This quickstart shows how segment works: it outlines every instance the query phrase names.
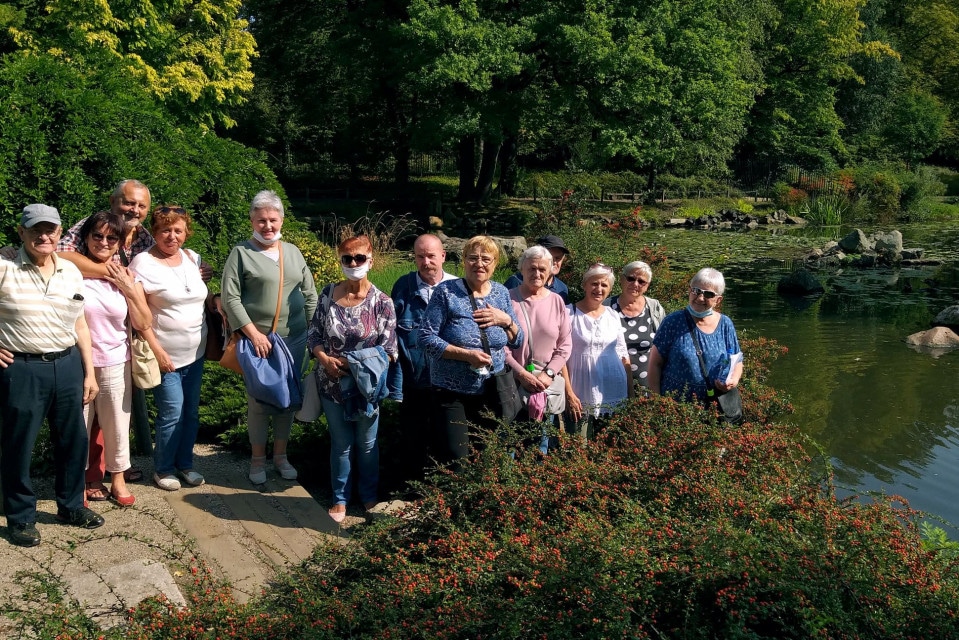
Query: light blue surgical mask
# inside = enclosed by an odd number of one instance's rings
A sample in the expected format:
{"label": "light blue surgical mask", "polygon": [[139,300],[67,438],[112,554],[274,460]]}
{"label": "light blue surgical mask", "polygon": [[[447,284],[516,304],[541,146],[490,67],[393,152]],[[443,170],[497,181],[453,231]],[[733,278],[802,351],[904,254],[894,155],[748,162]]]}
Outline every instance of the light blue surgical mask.
{"label": "light blue surgical mask", "polygon": [[691,305],[687,305],[686,309],[694,318],[701,319],[707,317],[713,314],[714,312],[712,308],[708,308],[708,309],[702,312],[696,311]]}

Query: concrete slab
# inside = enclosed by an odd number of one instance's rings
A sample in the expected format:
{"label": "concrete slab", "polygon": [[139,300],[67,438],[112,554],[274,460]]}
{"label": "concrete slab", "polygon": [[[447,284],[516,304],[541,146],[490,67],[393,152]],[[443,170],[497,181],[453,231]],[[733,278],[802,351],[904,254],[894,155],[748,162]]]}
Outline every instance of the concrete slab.
{"label": "concrete slab", "polygon": [[73,570],[63,574],[62,579],[70,596],[77,601],[100,626],[106,629],[122,623],[124,619],[124,611],[145,599],[163,594],[169,601],[185,607],[186,601],[164,563],[148,559],[142,559],[127,563],[108,567],[98,573],[91,570]]}

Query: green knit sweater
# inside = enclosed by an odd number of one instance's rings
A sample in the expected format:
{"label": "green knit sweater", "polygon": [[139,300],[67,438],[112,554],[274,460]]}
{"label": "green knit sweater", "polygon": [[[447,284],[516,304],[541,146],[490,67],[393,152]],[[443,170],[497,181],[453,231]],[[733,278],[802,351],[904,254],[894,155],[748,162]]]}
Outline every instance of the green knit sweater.
{"label": "green knit sweater", "polygon": [[[231,328],[238,329],[252,322],[262,333],[269,333],[277,305],[279,270],[279,264],[248,240],[233,248],[224,265],[221,284],[222,303]],[[317,295],[313,277],[300,250],[292,244],[281,241],[284,265],[282,302],[276,330],[279,335],[285,337],[305,334],[317,303]]]}

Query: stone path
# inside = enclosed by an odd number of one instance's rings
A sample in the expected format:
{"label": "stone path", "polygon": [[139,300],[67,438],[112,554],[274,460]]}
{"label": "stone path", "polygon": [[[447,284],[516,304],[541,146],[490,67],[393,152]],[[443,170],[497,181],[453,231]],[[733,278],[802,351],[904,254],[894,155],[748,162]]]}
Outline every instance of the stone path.
{"label": "stone path", "polygon": [[[277,571],[306,559],[319,543],[346,544],[350,527],[365,521],[362,511],[352,509],[341,526],[328,517],[327,509],[296,482],[283,480],[269,468],[267,484],[254,487],[247,477],[248,457],[214,447],[197,445],[194,465],[208,480],[203,486],[166,493],[152,485],[152,462],[147,458],[137,458],[133,463],[143,469],[148,480],[130,485],[138,503],[131,508],[121,508],[109,502],[92,502],[90,506],[106,518],[105,526],[89,531],[57,524],[51,478],[34,479],[38,497],[38,525],[43,541],[39,547],[24,549],[12,545],[5,537],[0,542],[0,607],[23,606],[22,587],[15,582],[18,571],[62,582],[68,594],[105,626],[118,623],[123,611],[148,596],[162,593],[175,602],[185,602],[176,581],[189,579],[189,570],[198,557],[232,585],[237,599],[244,602],[257,593]],[[0,638],[15,629],[11,622],[0,617]],[[399,503],[382,503],[375,511],[389,511],[403,506]]]}

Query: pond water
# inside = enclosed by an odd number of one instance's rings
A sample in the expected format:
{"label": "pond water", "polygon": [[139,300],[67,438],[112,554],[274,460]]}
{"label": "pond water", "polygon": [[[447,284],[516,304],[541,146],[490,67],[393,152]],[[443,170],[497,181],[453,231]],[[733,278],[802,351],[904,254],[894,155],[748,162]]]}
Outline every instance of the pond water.
{"label": "pond water", "polygon": [[789,300],[776,293],[777,280],[790,271],[797,245],[821,246],[829,236],[839,238],[846,230],[805,229],[781,238],[764,231],[744,233],[657,230],[643,234],[645,242],[660,242],[666,247],[673,264],[693,269],[712,264],[719,265],[728,281],[724,309],[739,329],[773,338],[790,350],[772,365],[770,384],[790,394],[796,412],[787,419],[818,442],[834,465],[837,484],[850,492],[880,492],[903,496],[914,507],[959,525],[959,398],[959,350],[936,357],[916,350],[902,342],[906,335],[929,328],[929,322],[942,308],[959,302],[959,224],[928,226],[900,226],[906,247],[923,247],[927,256],[945,260],[942,267],[857,269],[818,273],[828,292],[817,298]]}

